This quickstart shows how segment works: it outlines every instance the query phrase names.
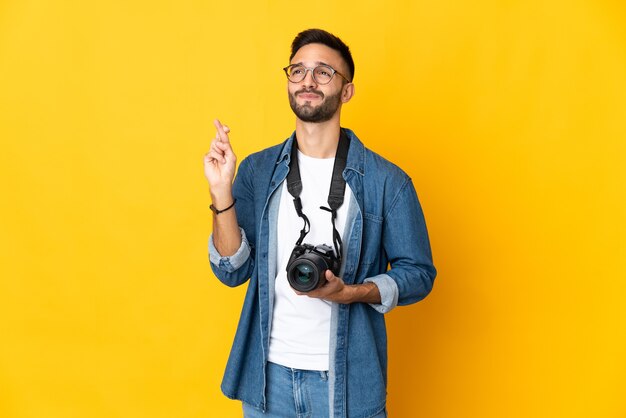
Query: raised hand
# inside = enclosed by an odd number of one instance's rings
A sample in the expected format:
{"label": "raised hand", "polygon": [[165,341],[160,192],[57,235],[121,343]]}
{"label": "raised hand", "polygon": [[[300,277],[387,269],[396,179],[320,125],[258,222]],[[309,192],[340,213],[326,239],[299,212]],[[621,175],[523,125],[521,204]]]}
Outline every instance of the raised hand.
{"label": "raised hand", "polygon": [[227,126],[223,125],[216,119],[214,122],[217,132],[216,136],[211,143],[209,151],[204,155],[204,168],[205,176],[208,180],[211,192],[215,200],[222,200],[226,201],[230,199],[232,190],[232,185],[234,177],[236,165],[236,156],[233,151],[230,142],[228,134],[230,130]]}

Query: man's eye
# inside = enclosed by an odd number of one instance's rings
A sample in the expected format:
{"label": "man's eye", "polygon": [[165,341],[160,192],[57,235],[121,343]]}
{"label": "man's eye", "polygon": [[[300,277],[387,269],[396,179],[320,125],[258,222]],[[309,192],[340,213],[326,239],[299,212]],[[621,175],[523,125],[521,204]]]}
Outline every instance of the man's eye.
{"label": "man's eye", "polygon": [[293,68],[291,72],[293,74],[301,74],[303,70],[301,69],[303,68]]}

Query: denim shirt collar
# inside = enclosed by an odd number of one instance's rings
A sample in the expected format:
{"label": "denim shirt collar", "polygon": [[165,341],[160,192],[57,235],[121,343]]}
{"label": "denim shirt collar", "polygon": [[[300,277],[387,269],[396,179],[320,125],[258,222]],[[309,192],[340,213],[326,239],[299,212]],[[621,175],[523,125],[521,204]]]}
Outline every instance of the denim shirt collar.
{"label": "denim shirt collar", "polygon": [[[363,144],[356,136],[353,131],[347,128],[340,128],[344,130],[350,139],[350,143],[346,165],[344,172],[344,178],[347,173],[347,170],[352,170],[364,177],[365,172],[364,168],[365,164],[365,148]],[[287,167],[289,166],[291,154],[291,150],[296,134],[295,130],[285,142],[276,163],[277,165],[284,161]]]}

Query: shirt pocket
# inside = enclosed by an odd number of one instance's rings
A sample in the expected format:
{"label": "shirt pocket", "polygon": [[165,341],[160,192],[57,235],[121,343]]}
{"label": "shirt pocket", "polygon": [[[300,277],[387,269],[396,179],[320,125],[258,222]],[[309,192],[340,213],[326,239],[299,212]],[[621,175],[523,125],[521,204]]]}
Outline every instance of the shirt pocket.
{"label": "shirt pocket", "polygon": [[383,218],[379,216],[365,212],[364,216],[363,237],[361,250],[360,265],[365,266],[370,265],[377,261],[381,254],[382,244]]}

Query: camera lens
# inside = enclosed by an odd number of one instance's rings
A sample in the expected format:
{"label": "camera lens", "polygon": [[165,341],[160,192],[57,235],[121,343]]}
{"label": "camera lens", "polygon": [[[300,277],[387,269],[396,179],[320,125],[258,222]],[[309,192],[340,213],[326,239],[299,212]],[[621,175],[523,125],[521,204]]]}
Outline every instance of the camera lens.
{"label": "camera lens", "polygon": [[313,246],[308,244],[296,245],[287,264],[287,279],[292,288],[300,292],[308,292],[326,284],[325,273],[327,269],[337,268],[336,264],[339,264],[339,260],[335,258],[331,247],[324,245]]}
{"label": "camera lens", "polygon": [[324,271],[327,267],[321,258],[317,257],[311,257],[307,254],[293,262],[288,268],[287,278],[291,286],[295,289],[302,292],[308,292],[322,285],[325,281],[323,274]]}
{"label": "camera lens", "polygon": [[306,284],[310,282],[313,279],[312,274],[314,270],[310,265],[305,264],[301,264],[296,266],[296,280],[301,283]]}

